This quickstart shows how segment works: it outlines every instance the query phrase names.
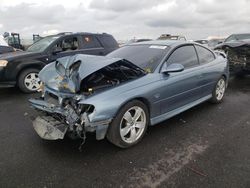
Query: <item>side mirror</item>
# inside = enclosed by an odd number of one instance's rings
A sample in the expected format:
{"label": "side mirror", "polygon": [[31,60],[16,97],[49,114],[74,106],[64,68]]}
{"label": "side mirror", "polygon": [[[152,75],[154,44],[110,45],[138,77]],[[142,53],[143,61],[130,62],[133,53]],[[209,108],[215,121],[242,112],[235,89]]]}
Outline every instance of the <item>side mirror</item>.
{"label": "side mirror", "polygon": [[181,64],[174,63],[169,65],[168,67],[166,63],[165,63],[161,71],[163,73],[179,72],[180,72],[184,70],[184,66]]}
{"label": "side mirror", "polygon": [[54,47],[52,51],[52,54],[55,55],[63,51],[61,47]]}

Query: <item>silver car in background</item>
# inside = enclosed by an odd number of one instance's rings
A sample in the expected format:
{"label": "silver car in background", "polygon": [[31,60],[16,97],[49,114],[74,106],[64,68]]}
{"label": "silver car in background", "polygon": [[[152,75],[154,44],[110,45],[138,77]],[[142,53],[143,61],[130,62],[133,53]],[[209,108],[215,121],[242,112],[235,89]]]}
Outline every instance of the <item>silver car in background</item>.
{"label": "silver car in background", "polygon": [[38,75],[44,84],[41,99],[30,99],[31,105],[41,113],[33,122],[34,128],[40,137],[50,140],[63,139],[66,134],[72,138],[86,138],[86,132],[95,132],[97,140],[106,138],[112,143],[122,148],[126,148],[134,145],[140,141],[144,135],[148,126],[155,125],[169,118],[205,101],[209,100],[214,103],[218,103],[222,101],[227,84],[229,76],[227,60],[224,56],[220,55],[201,45],[194,43],[182,41],[151,41],[126,45],[116,50],[104,57],[84,55],[78,55],[61,58],[45,67]]}

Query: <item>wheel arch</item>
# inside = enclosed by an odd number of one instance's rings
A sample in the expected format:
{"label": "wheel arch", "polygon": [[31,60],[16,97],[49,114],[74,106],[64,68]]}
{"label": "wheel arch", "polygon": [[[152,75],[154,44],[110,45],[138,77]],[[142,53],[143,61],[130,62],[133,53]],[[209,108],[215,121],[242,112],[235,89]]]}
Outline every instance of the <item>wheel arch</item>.
{"label": "wheel arch", "polygon": [[137,97],[139,98],[135,98],[132,100],[136,100],[140,101],[145,104],[148,110],[149,115],[150,117],[151,108],[151,104],[150,103],[146,98],[142,97]]}
{"label": "wheel arch", "polygon": [[[118,132],[120,128],[119,120],[120,121],[122,117],[121,115],[118,119],[116,118],[114,118],[111,123],[108,127],[106,131],[107,131],[105,135],[109,141],[119,147],[123,148],[127,148],[132,146],[138,143],[143,137],[147,129],[147,128],[150,124],[150,104],[148,100],[146,98],[142,97],[133,97],[135,98],[131,98],[123,103],[117,111],[116,115],[115,116],[119,115],[119,113],[124,106],[133,101],[139,102],[146,106],[144,107],[147,108],[149,118],[147,123],[146,124],[146,128],[144,128],[139,138],[133,142],[129,143],[124,141],[121,137],[120,132],[118,135]],[[119,123],[119,126],[116,125],[118,125]]]}
{"label": "wheel arch", "polygon": [[144,97],[134,97],[136,98],[132,98],[128,100],[121,104],[117,111],[115,115],[116,116],[123,107],[128,103],[132,101],[135,101],[136,100],[141,102],[146,105],[148,111],[149,117],[150,119],[151,117],[151,105],[149,101],[149,100]]}
{"label": "wheel arch", "polygon": [[220,76],[223,77],[225,79],[226,85],[226,89],[228,87],[229,75],[228,75],[224,73]]}
{"label": "wheel arch", "polygon": [[41,63],[35,63],[31,64],[28,64],[23,66],[18,69],[16,76],[16,79],[17,81],[20,75],[24,70],[33,68],[36,69],[41,70],[42,69],[44,65]]}
{"label": "wheel arch", "polygon": [[228,77],[224,72],[221,77],[224,77],[227,81],[228,79]]}

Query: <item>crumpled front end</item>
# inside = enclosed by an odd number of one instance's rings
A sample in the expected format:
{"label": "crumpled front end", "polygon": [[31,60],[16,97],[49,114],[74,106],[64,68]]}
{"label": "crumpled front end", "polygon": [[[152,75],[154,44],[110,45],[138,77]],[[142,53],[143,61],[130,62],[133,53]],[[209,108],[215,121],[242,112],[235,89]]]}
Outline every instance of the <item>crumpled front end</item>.
{"label": "crumpled front end", "polygon": [[118,110],[119,104],[110,105],[110,104],[107,100],[111,95],[106,96],[105,94],[111,89],[119,86],[126,82],[140,78],[146,74],[143,70],[130,62],[121,59],[93,56],[76,55],[59,59],[55,62],[49,64],[39,73],[39,77],[44,84],[42,88],[42,97],[39,99],[30,99],[30,102],[33,107],[41,112],[41,115],[33,123],[34,128],[41,138],[50,140],[63,139],[66,133],[73,138],[85,138],[85,132],[95,132],[97,141],[105,137],[109,125],[117,110]]}
{"label": "crumpled front end", "polygon": [[229,48],[228,46],[227,51],[227,52],[230,68],[231,72],[237,72],[243,70],[250,71],[250,46],[243,46],[241,47]]}
{"label": "crumpled front end", "polygon": [[238,41],[236,42],[230,43],[226,43],[215,48],[218,50],[221,50],[225,52],[227,55],[228,60],[229,64],[230,71],[231,73],[235,73],[237,74],[245,71],[250,72],[250,42]]}
{"label": "crumpled front end", "polygon": [[77,97],[71,94],[66,94],[58,93],[54,92],[46,87],[42,99],[31,99],[29,100],[32,106],[40,112],[40,114],[33,122],[33,126],[38,135],[42,138],[48,140],[52,140],[63,139],[66,134],[73,139],[80,138],[84,138],[86,132],[96,132],[96,139],[99,140],[104,138],[106,134],[108,126],[111,121],[111,119],[96,122],[92,122],[93,117],[95,114],[95,108],[93,105],[85,104],[78,104]]}

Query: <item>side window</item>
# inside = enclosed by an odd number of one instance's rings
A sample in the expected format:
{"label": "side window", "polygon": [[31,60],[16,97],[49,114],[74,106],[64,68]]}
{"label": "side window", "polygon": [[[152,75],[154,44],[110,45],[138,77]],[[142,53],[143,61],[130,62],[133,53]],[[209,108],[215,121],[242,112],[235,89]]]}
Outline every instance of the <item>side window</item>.
{"label": "side window", "polygon": [[70,38],[66,38],[61,41],[58,43],[57,43],[55,47],[63,49],[61,50],[63,51],[75,50],[79,49],[79,47],[77,37],[72,37]]}
{"label": "side window", "polygon": [[87,35],[83,36],[83,48],[100,48],[101,46],[99,42],[96,38],[95,36],[85,36]]}
{"label": "side window", "polygon": [[167,61],[168,66],[170,64],[177,63],[181,64],[186,68],[188,68],[196,66],[199,64],[198,61],[197,57],[196,52],[193,46],[189,45],[190,46],[184,46],[176,49],[170,56]]}
{"label": "side window", "polygon": [[208,63],[214,60],[215,58],[214,54],[210,51],[203,47],[196,45],[195,45],[199,59],[199,62],[202,64]]}
{"label": "side window", "polygon": [[118,47],[118,43],[116,41],[112,36],[107,35],[103,35],[98,37],[100,38],[102,43],[105,47],[106,48],[117,48]]}

